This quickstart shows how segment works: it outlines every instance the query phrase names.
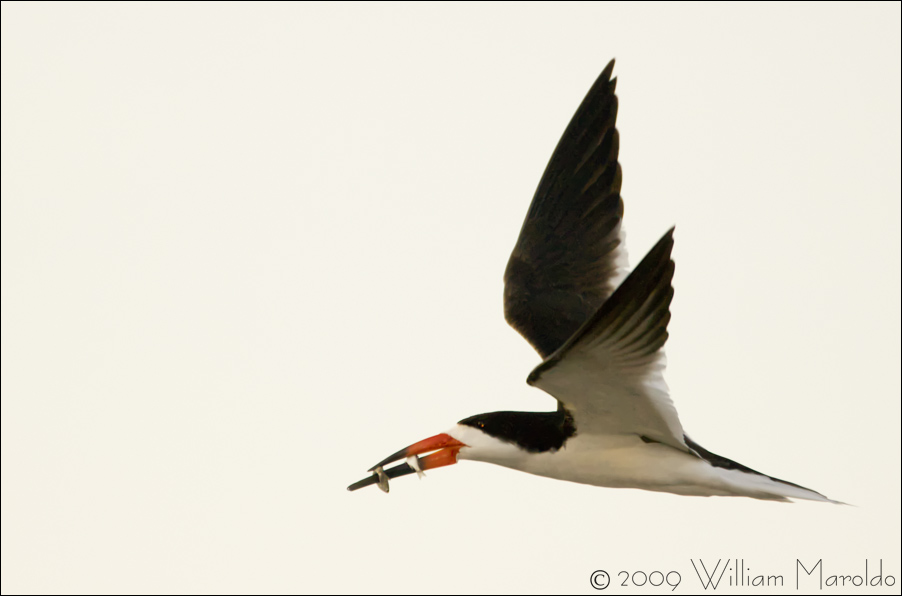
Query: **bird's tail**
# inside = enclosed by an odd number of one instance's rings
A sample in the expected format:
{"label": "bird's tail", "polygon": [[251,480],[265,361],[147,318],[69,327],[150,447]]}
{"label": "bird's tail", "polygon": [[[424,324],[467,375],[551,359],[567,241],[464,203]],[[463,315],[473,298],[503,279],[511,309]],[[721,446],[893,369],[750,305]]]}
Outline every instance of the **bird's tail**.
{"label": "bird's tail", "polygon": [[846,504],[841,502],[830,499],[819,493],[796,484],[763,474],[739,463],[709,451],[691,439],[688,435],[684,435],[685,442],[696,455],[709,464],[721,483],[731,494],[767,500],[788,501],[792,499],[800,499],[826,502],[836,504]]}
{"label": "bird's tail", "polygon": [[788,501],[792,499],[799,499],[817,501],[844,505],[845,503],[833,500],[813,490],[756,472],[736,469],[719,468],[715,467],[715,471],[732,493],[738,496],[743,496],[767,500]]}

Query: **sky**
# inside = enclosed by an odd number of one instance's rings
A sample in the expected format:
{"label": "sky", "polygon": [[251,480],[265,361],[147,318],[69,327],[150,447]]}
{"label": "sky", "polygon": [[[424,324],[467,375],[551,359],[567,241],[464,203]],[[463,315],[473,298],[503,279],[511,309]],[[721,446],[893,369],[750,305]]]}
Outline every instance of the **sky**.
{"label": "sky", "polygon": [[[795,593],[798,562],[834,575],[894,576],[896,586],[824,587],[824,593],[898,593],[900,574],[900,161],[900,4],[246,4],[58,4],[2,3],[2,593],[337,593],[593,593],[591,574],[606,570],[612,593],[696,593],[699,563],[745,568],[747,576],[782,576],[783,587],[718,584],[717,593]],[[554,409],[554,400],[524,382],[540,358],[502,319],[502,274],[536,185],[559,137],[593,80],[616,57],[626,238],[632,266],[674,224],[676,269],[666,377],[684,428],[702,446],[761,471],[811,488],[852,506],[693,497],[578,485],[471,462],[393,481],[391,493],[344,490],[384,456],[482,411]],[[819,588],[815,577],[802,574],[800,592]],[[638,586],[644,577],[679,585]]]}

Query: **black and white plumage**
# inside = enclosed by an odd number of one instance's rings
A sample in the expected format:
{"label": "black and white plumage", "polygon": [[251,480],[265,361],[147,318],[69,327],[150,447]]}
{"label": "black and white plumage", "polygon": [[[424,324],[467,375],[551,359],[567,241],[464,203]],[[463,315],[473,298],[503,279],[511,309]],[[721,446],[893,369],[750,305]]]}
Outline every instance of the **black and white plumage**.
{"label": "black and white plumage", "polygon": [[[493,463],[543,476],[606,487],[632,488],[700,496],[739,496],[784,501],[793,498],[835,502],[814,491],[763,474],[704,449],[685,434],[663,378],[665,346],[673,291],[673,227],[663,236],[628,276],[622,229],[621,169],[618,162],[619,136],[615,126],[618,106],[612,60],[604,69],[577,110],[559,142],[540,181],[504,275],[505,318],[544,358],[526,380],[556,398],[559,407],[553,412],[496,412],[467,417],[449,430],[401,450],[371,468],[373,475],[348,487],[352,491],[375,483],[387,492],[389,479],[470,459]],[[386,470],[382,467],[406,457],[407,462]]]}

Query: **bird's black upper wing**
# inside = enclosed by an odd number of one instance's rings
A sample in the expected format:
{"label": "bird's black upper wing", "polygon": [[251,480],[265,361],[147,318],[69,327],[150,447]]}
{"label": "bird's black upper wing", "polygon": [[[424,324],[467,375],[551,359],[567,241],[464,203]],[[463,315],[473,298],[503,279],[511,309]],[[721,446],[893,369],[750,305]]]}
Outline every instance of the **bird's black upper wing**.
{"label": "bird's black upper wing", "polygon": [[621,225],[623,205],[620,195],[621,171],[618,161],[619,141],[615,126],[618,104],[615,93],[616,79],[611,78],[614,63],[613,59],[602,72],[575,113],[558,144],[540,181],[505,272],[505,318],[545,358],[562,345],[601,305],[613,292],[623,278],[626,266],[626,252],[622,244]]}

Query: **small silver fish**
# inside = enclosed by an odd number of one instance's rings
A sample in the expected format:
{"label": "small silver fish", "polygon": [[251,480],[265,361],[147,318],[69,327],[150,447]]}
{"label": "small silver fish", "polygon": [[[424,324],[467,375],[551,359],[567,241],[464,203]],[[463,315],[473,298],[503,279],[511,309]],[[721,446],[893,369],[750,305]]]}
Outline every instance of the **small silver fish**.
{"label": "small silver fish", "polygon": [[389,491],[389,478],[385,472],[382,466],[377,466],[374,471],[374,475],[378,478],[378,486],[383,492],[388,493]]}
{"label": "small silver fish", "polygon": [[425,475],[420,466],[420,461],[418,455],[414,455],[407,458],[407,462],[410,467],[414,469],[418,477],[419,478],[423,478]]}

